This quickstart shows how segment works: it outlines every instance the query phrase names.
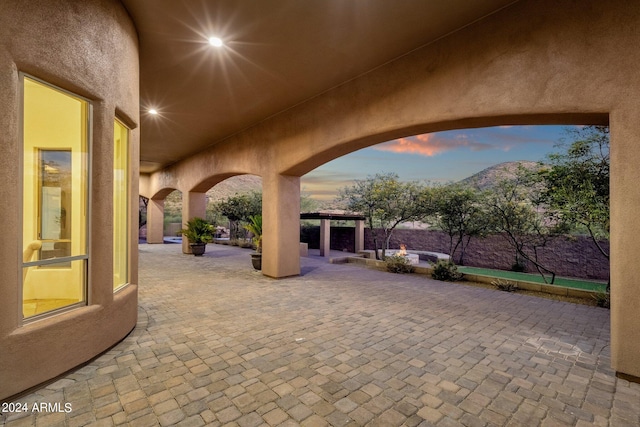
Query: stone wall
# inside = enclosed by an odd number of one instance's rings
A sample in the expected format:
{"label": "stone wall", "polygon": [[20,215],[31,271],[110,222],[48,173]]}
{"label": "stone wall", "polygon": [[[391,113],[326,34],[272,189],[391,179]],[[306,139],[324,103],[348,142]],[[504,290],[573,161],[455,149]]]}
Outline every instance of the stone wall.
{"label": "stone wall", "polygon": [[[353,227],[331,227],[330,242],[330,249],[335,250],[350,252],[355,252],[355,232]],[[309,249],[319,249],[320,241],[320,226],[303,226],[301,229],[300,241],[308,244]],[[369,230],[365,228],[365,240]],[[372,242],[369,248],[373,248]]]}
{"label": "stone wall", "polygon": [[[578,236],[569,238],[560,237],[554,240],[546,247],[541,250],[539,257],[541,264],[547,266],[558,275],[578,278],[607,280],[609,276],[609,261],[601,255],[593,242],[585,236]],[[464,265],[471,266],[510,270],[515,261],[515,252],[501,235],[494,235],[481,239],[472,239],[466,251]],[[393,233],[389,248],[398,249],[401,243],[405,244],[409,250],[420,250],[449,253],[449,236],[445,233],[438,231],[407,229],[396,229]],[[355,246],[354,239],[354,229],[349,227],[331,227],[331,249],[353,251]],[[300,237],[303,242],[309,243],[309,248],[319,248],[319,227],[305,227]],[[373,249],[374,245],[370,229],[365,229],[365,249]],[[526,264],[526,271],[535,272],[534,265]],[[609,251],[609,242],[605,241],[601,243],[605,250]]]}

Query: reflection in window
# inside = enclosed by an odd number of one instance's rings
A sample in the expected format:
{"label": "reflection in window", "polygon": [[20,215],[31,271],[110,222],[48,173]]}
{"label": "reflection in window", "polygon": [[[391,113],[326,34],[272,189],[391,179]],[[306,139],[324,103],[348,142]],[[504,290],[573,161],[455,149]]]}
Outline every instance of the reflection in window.
{"label": "reflection in window", "polygon": [[67,257],[71,255],[71,210],[71,150],[40,150],[40,210],[39,214],[40,222],[40,228],[39,237],[42,242],[40,259]]}
{"label": "reflection in window", "polygon": [[88,128],[89,106],[87,101],[30,78],[24,76],[23,147],[23,243],[22,285],[23,315],[27,318],[68,306],[86,303],[87,253],[88,164]]}

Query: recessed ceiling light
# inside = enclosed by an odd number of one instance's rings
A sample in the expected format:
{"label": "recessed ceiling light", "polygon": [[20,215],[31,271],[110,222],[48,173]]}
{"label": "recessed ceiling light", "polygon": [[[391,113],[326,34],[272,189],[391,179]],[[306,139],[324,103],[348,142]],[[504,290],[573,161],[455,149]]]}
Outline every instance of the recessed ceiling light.
{"label": "recessed ceiling light", "polygon": [[209,44],[213,45],[211,46],[219,47],[223,46],[223,40],[217,37],[210,37],[209,40]]}
{"label": "recessed ceiling light", "polygon": [[149,114],[153,115],[157,115],[158,113],[159,112],[155,109],[150,109],[148,110]]}

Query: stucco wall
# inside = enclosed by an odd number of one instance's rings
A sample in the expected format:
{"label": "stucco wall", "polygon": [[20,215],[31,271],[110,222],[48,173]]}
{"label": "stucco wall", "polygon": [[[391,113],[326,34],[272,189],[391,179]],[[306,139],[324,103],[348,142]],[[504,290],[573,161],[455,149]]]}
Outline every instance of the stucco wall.
{"label": "stucco wall", "polygon": [[638,32],[633,29],[639,12],[626,1],[600,2],[548,1],[522,1],[478,23],[416,51],[234,136],[193,157],[152,175],[151,194],[165,187],[202,191],[201,183],[216,184],[206,178],[220,174],[247,172],[261,175],[270,171],[288,175],[303,175],[319,165],[360,148],[398,137],[424,132],[481,126],[517,124],[552,124],[607,123],[609,113],[617,109],[637,106],[637,102],[630,94],[638,90],[638,82],[630,80],[629,70],[635,69],[639,55],[626,47],[638,42]]}
{"label": "stucco wall", "polygon": [[[138,113],[139,89],[137,35],[127,12],[117,0],[52,1],[46,0],[3,0],[0,4],[0,125],[3,131],[0,135],[1,156],[0,217],[3,221],[0,250],[0,302],[0,399],[13,395],[62,373],[90,359],[119,341],[135,326],[137,314],[137,194],[139,151]],[[19,71],[89,99],[93,109],[92,119],[90,224],[100,224],[89,229],[90,243],[88,306],[26,324],[22,322],[22,306],[19,292],[22,232],[19,206],[22,200],[21,163],[22,145],[20,123],[21,100]],[[115,294],[113,290],[112,230],[113,164],[113,123],[116,116],[131,128],[131,217],[130,278],[132,284]]]}
{"label": "stucco wall", "polygon": [[[268,176],[300,176],[337,157],[367,146],[395,138],[419,133],[469,127],[520,124],[611,124],[611,190],[612,364],[616,370],[640,377],[640,320],[635,312],[640,303],[640,292],[632,285],[640,275],[640,266],[635,256],[640,250],[640,224],[636,214],[640,209],[640,196],[636,183],[640,181],[640,148],[640,81],[637,77],[640,59],[640,9],[634,1],[522,0],[489,17],[271,118],[198,154],[150,176],[148,189],[150,196],[168,187],[204,191],[226,173],[253,173],[268,181]],[[265,220],[265,230],[271,225],[283,229],[282,222],[295,217],[297,212],[276,213],[299,207],[278,195],[273,198],[265,192],[263,200],[274,219]],[[265,252],[264,257],[296,258],[297,248],[290,240],[286,244],[275,233],[264,236],[264,247],[274,247],[274,253]],[[297,230],[297,224],[292,221],[288,229]]]}

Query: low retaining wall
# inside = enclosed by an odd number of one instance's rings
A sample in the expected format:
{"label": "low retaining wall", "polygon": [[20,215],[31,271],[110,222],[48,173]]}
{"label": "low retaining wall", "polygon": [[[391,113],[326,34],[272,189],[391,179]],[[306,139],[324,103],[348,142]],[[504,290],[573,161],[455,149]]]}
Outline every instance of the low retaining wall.
{"label": "low retaining wall", "polygon": [[[545,248],[541,249],[539,256],[542,264],[547,266],[559,276],[603,280],[607,280],[609,276],[609,261],[601,255],[592,240],[583,236],[573,236],[569,238],[561,237],[554,240]],[[469,266],[510,270],[515,260],[515,252],[501,235],[493,235],[482,239],[472,239],[464,257],[464,265]],[[449,253],[449,236],[441,231],[406,229],[398,229],[393,232],[390,248],[395,249],[404,243],[409,250]],[[331,249],[355,252],[355,233],[353,227],[331,227]],[[305,226],[301,232],[301,241],[308,243],[310,248],[319,248],[319,227]],[[365,229],[365,249],[374,250],[373,240],[370,229]],[[534,265],[525,265],[527,271],[535,272]],[[601,242],[606,251],[610,250],[608,241]],[[454,258],[458,261],[458,253]]]}
{"label": "low retaining wall", "polygon": [[[509,280],[509,283],[517,285],[518,290],[526,290],[551,294],[570,297],[585,298],[593,298],[598,292],[586,290],[570,288],[547,284],[541,284],[516,280]],[[352,256],[339,259],[336,263],[352,263],[364,265],[375,268],[382,271],[386,271],[386,264],[382,261],[368,258]],[[491,277],[480,275],[463,273],[463,279],[469,281],[491,284],[498,279]],[[414,266],[414,274],[421,274],[431,276],[433,270],[431,268],[422,266]]]}

